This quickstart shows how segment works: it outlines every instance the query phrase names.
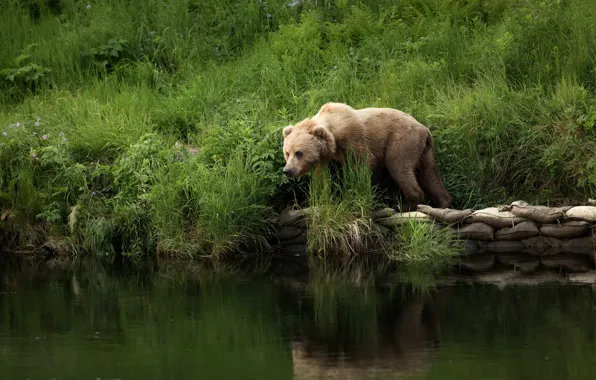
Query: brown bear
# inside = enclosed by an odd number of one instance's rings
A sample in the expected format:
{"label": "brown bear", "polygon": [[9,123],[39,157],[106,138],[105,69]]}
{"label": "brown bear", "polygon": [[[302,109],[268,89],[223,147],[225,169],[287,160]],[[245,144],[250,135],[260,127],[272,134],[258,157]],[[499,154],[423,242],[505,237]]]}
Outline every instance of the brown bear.
{"label": "brown bear", "polygon": [[447,208],[451,206],[452,198],[445,189],[437,173],[433,147],[433,140],[429,129],[410,115],[398,110],[389,108],[366,108],[356,110],[344,103],[326,103],[315,116],[306,119],[293,126],[289,125],[283,129],[284,142],[283,147],[286,163],[282,173],[292,178],[306,173],[316,166],[322,165],[330,161],[344,162],[347,152],[351,150],[368,159],[374,178],[378,178],[385,169],[404,194],[404,211],[412,211],[423,202],[425,194],[429,197],[434,206],[440,208]]}

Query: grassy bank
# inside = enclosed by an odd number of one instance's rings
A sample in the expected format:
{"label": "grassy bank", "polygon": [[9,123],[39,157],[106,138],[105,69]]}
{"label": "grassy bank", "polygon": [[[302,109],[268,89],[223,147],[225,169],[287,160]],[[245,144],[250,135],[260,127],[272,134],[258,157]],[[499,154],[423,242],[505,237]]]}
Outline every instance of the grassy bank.
{"label": "grassy bank", "polygon": [[386,106],[408,111],[432,129],[442,176],[458,207],[480,207],[519,198],[542,203],[581,200],[596,193],[595,123],[596,119],[596,11],[593,2],[576,0],[538,2],[526,0],[472,1],[279,1],[143,0],[132,3],[113,1],[30,0],[10,1],[0,12],[0,90],[0,230],[6,239],[22,246],[47,242],[72,255],[90,252],[97,254],[224,255],[245,244],[263,245],[269,231],[267,222],[275,211],[293,202],[292,197],[301,184],[282,179],[281,127],[315,113],[324,101],[344,101],[355,107]]}

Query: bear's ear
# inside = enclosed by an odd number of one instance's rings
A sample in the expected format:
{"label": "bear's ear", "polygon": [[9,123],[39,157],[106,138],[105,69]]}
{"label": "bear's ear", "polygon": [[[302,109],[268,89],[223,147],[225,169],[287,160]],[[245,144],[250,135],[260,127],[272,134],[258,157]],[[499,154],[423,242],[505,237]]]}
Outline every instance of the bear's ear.
{"label": "bear's ear", "polygon": [[336,151],[336,144],[335,139],[333,135],[326,127],[318,125],[314,127],[310,130],[310,133],[317,138],[321,139],[321,140],[325,141],[328,150],[328,154],[334,155]]}
{"label": "bear's ear", "polygon": [[291,125],[286,126],[283,130],[283,135],[284,139],[286,137],[292,132],[293,128]]}
{"label": "bear's ear", "polygon": [[314,126],[311,130],[310,133],[316,137],[326,141],[330,141],[334,139],[333,136],[329,130],[323,126],[317,125],[318,126]]}

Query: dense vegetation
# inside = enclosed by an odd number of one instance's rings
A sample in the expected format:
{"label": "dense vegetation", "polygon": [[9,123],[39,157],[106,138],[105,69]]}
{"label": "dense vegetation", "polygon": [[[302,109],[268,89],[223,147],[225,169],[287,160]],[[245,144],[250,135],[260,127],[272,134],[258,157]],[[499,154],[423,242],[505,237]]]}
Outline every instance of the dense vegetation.
{"label": "dense vegetation", "polygon": [[585,199],[596,190],[595,124],[596,120],[596,3],[592,1],[469,0],[337,1],[221,0],[140,1],[8,0],[0,11],[0,232],[20,246],[48,242],[66,252],[106,254],[222,254],[242,243],[262,243],[267,236],[267,220],[290,201],[299,184],[287,182],[280,174],[283,164],[281,127],[313,114],[325,101],[344,101],[355,107],[386,106],[408,111],[433,130],[441,174],[458,207],[477,207],[519,198],[543,203]]}

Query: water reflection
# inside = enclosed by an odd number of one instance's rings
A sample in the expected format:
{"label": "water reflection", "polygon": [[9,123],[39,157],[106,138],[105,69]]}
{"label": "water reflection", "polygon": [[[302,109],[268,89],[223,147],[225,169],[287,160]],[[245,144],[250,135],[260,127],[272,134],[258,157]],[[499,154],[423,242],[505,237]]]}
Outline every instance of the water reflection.
{"label": "water reflection", "polygon": [[[324,323],[313,323],[309,321],[303,321],[299,335],[292,346],[295,379],[367,379],[371,378],[400,379],[418,377],[428,373],[439,349],[441,340],[441,330],[448,301],[452,294],[453,287],[439,289],[432,297],[426,299],[422,295],[409,292],[397,294],[382,294],[371,307],[369,318],[362,320],[360,326],[348,323],[349,315],[347,311],[337,313],[338,304],[331,310],[323,313],[335,312],[339,326],[335,329],[329,330]],[[358,302],[356,298],[351,298],[351,302]],[[362,288],[363,293],[371,290]]]}
{"label": "water reflection", "polygon": [[270,276],[199,267],[190,269],[177,266],[151,270],[114,271],[100,265],[87,264],[76,269],[11,268],[0,273],[0,379],[97,379],[168,379],[191,378],[240,379],[414,379],[583,379],[594,378],[596,324],[594,294],[592,287],[553,285],[504,287],[473,284],[440,287],[428,293],[416,292],[410,285],[379,283],[379,279],[343,273],[312,272],[308,275]]}

